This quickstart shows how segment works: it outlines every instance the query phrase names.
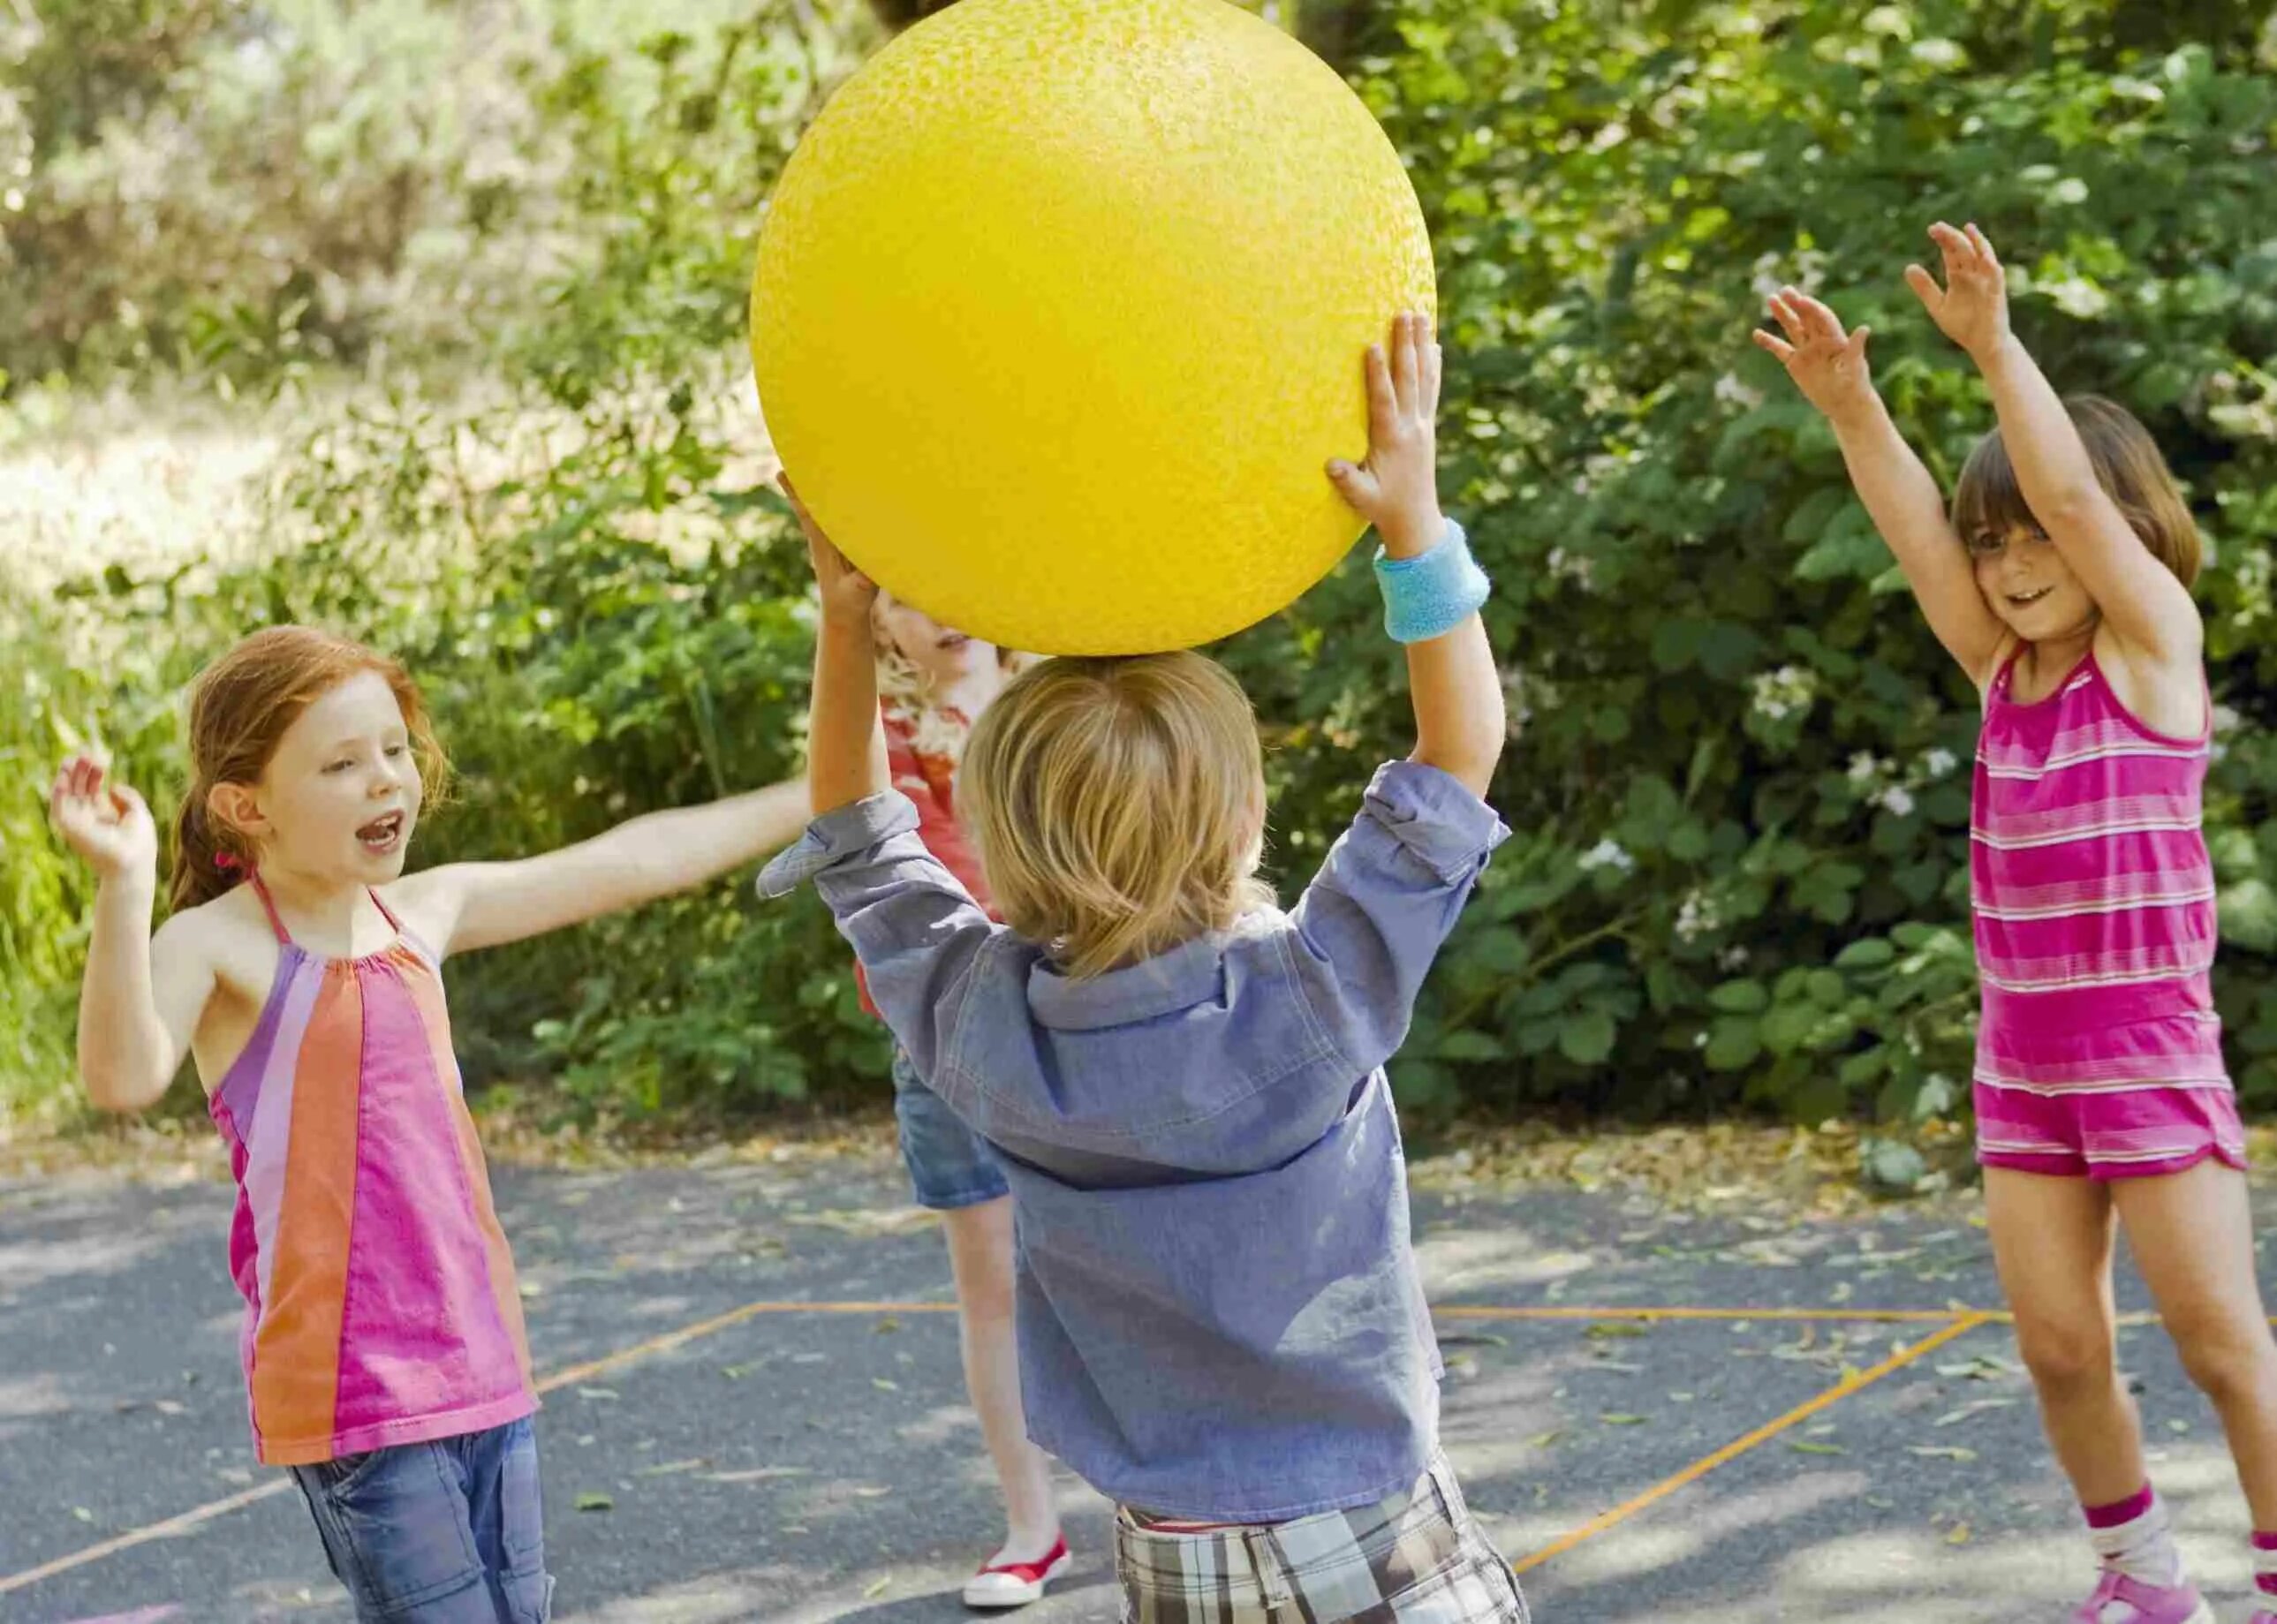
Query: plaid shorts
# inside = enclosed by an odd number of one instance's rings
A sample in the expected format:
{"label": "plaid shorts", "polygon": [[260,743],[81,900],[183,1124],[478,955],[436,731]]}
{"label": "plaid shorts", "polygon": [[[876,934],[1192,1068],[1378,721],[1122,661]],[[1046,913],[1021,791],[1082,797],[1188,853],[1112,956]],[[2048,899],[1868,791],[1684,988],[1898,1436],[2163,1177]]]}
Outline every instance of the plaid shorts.
{"label": "plaid shorts", "polygon": [[1151,1529],[1123,1507],[1117,1517],[1116,1544],[1123,1624],[1526,1624],[1529,1615],[1513,1571],[1476,1528],[1444,1456],[1436,1456],[1413,1488],[1372,1505],[1274,1524],[1184,1534]]}

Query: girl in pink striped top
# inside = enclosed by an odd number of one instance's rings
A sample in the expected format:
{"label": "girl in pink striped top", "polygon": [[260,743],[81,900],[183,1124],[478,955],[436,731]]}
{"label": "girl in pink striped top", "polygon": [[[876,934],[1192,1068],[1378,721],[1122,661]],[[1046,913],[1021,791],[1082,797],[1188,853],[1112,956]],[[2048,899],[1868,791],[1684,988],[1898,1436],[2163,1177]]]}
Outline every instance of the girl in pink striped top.
{"label": "girl in pink striped top", "polygon": [[144,802],[83,755],[63,767],[51,794],[57,826],[100,877],[80,1028],[80,1068],[94,1102],[123,1112],[154,1104],[193,1057],[239,1185],[230,1270],[248,1307],[240,1342],[258,1459],[292,1468],[359,1618],[438,1624],[541,1624],[549,1609],[531,1413],[537,1408],[514,1273],[454,1060],[439,965],[446,954],[520,939],[698,884],[790,842],[807,816],[803,782],[636,820],[586,843],[524,861],[451,865],[406,877],[404,854],[443,766],[418,691],[399,665],[369,649],[290,626],[251,636],[202,672],[190,694],[191,780],[178,824],[171,917],[152,935],[157,833]]}
{"label": "girl in pink striped top", "polygon": [[2189,509],[2144,429],[2107,400],[2061,400],[2010,331],[2002,267],[1983,232],[1937,225],[1944,281],[1915,265],[1907,278],[1941,330],[1973,358],[1990,388],[2000,422],[1964,466],[1949,521],[1931,476],[1899,436],[1868,376],[1865,328],[1848,334],[1826,306],[1789,287],[1771,303],[1785,337],[1756,334],[1836,429],[1852,478],[1938,637],[1984,694],[1971,825],[1972,893],[1983,1002],[1974,1089],[1990,1236],[2051,1440],[2080,1498],[2102,1570],[2079,1624],[2209,1624],[2214,1615],[2186,1577],[2163,1508],[2147,1483],[2138,1414],[2115,1370],[2111,1268],[2115,1216],[2189,1373],[2219,1410],[2251,1512],[2262,1624],[2277,1624],[2277,1359],[2256,1275],[2243,1141],[2209,988],[2216,932],[2213,876],[2199,823],[2212,725],[2200,618],[2189,593],[2201,548]]}

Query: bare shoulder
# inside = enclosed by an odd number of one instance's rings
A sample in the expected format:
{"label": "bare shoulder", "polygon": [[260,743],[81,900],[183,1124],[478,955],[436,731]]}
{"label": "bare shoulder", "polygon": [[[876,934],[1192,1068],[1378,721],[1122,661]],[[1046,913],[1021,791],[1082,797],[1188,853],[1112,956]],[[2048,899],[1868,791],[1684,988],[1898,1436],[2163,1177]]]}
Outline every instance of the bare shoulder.
{"label": "bare shoulder", "polygon": [[414,937],[439,954],[447,952],[461,911],[467,872],[466,865],[446,864],[408,874],[377,890],[381,899]]}
{"label": "bare shoulder", "polygon": [[2206,732],[2211,719],[2201,638],[2190,640],[2187,652],[2164,656],[2129,642],[2106,623],[2096,631],[2092,652],[2116,701],[2148,730],[2174,739],[2197,740]]}
{"label": "bare shoulder", "polygon": [[209,902],[175,913],[162,924],[153,937],[154,961],[170,960],[189,972],[208,974],[230,991],[252,998],[263,996],[275,974],[279,954],[278,943],[264,912],[245,887],[239,887]]}

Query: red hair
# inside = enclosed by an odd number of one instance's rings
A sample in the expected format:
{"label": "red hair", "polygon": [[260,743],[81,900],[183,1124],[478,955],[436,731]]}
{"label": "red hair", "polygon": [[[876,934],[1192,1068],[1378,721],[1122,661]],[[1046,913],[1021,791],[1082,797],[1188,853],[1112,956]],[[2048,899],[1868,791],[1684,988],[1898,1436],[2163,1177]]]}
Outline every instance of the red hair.
{"label": "red hair", "polygon": [[434,798],[443,791],[448,769],[423,695],[400,663],[363,645],[308,626],[282,626],[253,634],[203,669],[190,687],[188,706],[190,778],[179,808],[171,891],[171,907],[178,911],[212,900],[232,889],[255,861],[250,840],[213,814],[208,804],[216,785],[258,782],[286,732],[309,705],[340,684],[368,672],[385,679],[401,710],[423,779]]}

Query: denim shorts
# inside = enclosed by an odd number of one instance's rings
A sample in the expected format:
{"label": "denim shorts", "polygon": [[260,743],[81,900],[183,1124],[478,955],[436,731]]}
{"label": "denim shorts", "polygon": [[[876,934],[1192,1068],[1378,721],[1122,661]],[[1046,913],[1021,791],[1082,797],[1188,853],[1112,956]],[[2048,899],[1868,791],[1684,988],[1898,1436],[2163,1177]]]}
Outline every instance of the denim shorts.
{"label": "denim shorts", "polygon": [[362,1624],[547,1624],[553,1582],[545,1572],[537,1453],[531,1423],[526,1418],[476,1433],[381,1449],[292,1469],[318,1528],[331,1569],[349,1592]]}
{"label": "denim shorts", "polygon": [[896,1043],[893,1068],[899,1143],[918,1204],[930,1210],[952,1211],[1008,1195],[1008,1183],[991,1148],[919,1081],[906,1051]]}

